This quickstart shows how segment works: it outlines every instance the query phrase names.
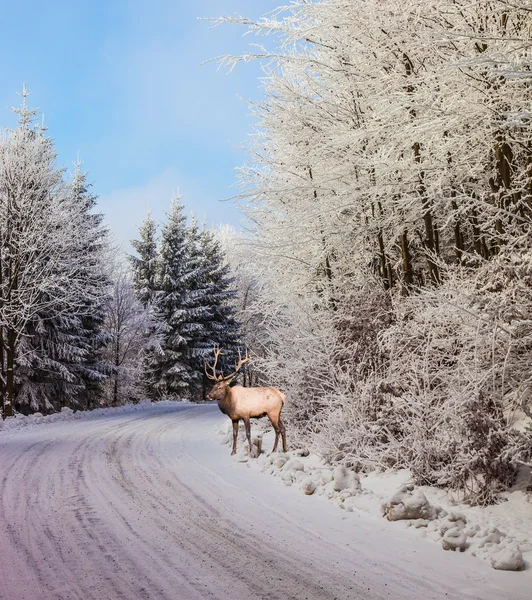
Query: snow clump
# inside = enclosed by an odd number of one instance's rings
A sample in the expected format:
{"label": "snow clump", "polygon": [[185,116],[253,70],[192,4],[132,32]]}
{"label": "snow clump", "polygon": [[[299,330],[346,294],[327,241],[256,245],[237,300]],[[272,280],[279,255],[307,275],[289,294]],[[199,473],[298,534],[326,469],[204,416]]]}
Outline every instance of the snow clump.
{"label": "snow clump", "polygon": [[525,568],[525,563],[519,546],[515,545],[510,545],[495,553],[490,556],[490,561],[493,568],[499,570],[519,571]]}
{"label": "snow clump", "polygon": [[285,463],[283,467],[282,479],[286,486],[292,485],[292,483],[299,481],[304,477],[304,466],[302,462],[294,458],[292,458]]}
{"label": "snow clump", "polygon": [[467,538],[465,534],[461,528],[457,527],[453,527],[445,531],[442,538],[442,548],[445,550],[450,550],[463,552],[467,546]]}
{"label": "snow clump", "polygon": [[439,509],[431,505],[421,490],[417,489],[411,483],[403,486],[386,502],[382,506],[383,515],[390,521],[418,519],[431,520],[436,519],[439,513]]}
{"label": "snow clump", "polygon": [[313,495],[316,490],[318,486],[319,482],[311,476],[308,476],[304,479],[303,479],[300,486],[303,492],[307,495]]}
{"label": "snow clump", "polygon": [[333,490],[337,492],[342,492],[345,490],[353,494],[359,492],[361,489],[360,481],[358,476],[355,472],[348,470],[345,466],[339,465],[334,469],[333,476]]}
{"label": "snow clump", "polygon": [[466,517],[462,513],[452,512],[446,513],[443,510],[440,515],[444,517],[444,519],[441,523],[439,527],[440,534],[444,536],[448,530],[455,529],[462,530],[466,528],[467,521]]}

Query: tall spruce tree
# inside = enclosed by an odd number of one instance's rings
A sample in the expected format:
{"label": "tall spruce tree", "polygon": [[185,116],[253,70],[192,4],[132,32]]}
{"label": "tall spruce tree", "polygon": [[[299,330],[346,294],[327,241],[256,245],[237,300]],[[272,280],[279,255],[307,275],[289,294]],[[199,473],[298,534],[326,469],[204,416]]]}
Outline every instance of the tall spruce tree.
{"label": "tall spruce tree", "polygon": [[86,292],[80,314],[79,328],[76,337],[83,352],[83,360],[73,365],[73,372],[82,384],[82,390],[77,399],[77,404],[90,408],[97,405],[102,395],[102,384],[111,371],[110,367],[103,357],[103,351],[110,338],[104,329],[105,307],[109,296],[111,284],[109,272],[105,267],[105,255],[108,250],[108,229],[103,225],[104,214],[94,212],[97,198],[90,190],[92,184],[87,182],[87,173],[82,170],[82,162],[78,160],[75,164],[74,176],[70,188],[71,202],[78,210],[85,227],[86,235],[79,245],[79,252],[85,259],[82,275]]}
{"label": "tall spruce tree", "polygon": [[145,352],[145,390],[151,398],[173,397],[197,399],[205,395],[204,362],[209,359],[214,345],[223,345],[226,350],[224,357],[225,361],[231,361],[238,343],[239,331],[230,303],[233,293],[229,276],[220,247],[213,234],[201,228],[193,216],[189,227],[179,198],[174,198],[168,220],[163,230],[159,253],[155,237],[155,223],[149,214],[139,230],[140,238],[131,242],[139,255],[130,259],[133,272],[133,280],[138,298],[147,308],[151,306],[160,327],[159,331],[146,332],[156,339],[163,338],[162,345],[152,344]]}
{"label": "tall spruce tree", "polygon": [[[79,347],[76,326],[94,320],[101,297],[102,285],[100,249],[103,237],[100,217],[91,214],[95,199],[89,194],[80,199],[64,181],[63,170],[57,168],[55,151],[52,140],[46,137],[44,128],[33,124],[36,112],[26,106],[28,92],[24,87],[22,107],[16,111],[20,118],[18,128],[7,133],[0,141],[0,369],[2,373],[0,388],[4,417],[11,416],[15,404],[26,411],[39,408],[57,408],[54,401],[64,389],[65,383],[75,383],[76,373],[81,382],[84,374],[71,369],[71,364],[91,358],[83,345]],[[87,190],[83,180],[83,195]]]}
{"label": "tall spruce tree", "polygon": [[189,345],[195,320],[193,284],[201,267],[197,258],[191,255],[189,231],[187,227],[182,205],[179,197],[175,197],[172,201],[167,223],[162,232],[158,278],[160,291],[157,309],[159,317],[163,324],[164,330],[163,335],[164,341],[161,355],[157,357],[155,376],[157,380],[155,386],[159,396],[185,398],[190,396],[191,388],[194,378],[189,365]]}
{"label": "tall spruce tree", "polygon": [[139,256],[130,255],[129,260],[132,268],[133,284],[135,288],[138,300],[142,303],[145,308],[156,303],[157,285],[158,256],[157,243],[157,226],[150,212],[149,211],[139,230],[140,239],[132,240],[131,244]]}
{"label": "tall spruce tree", "polygon": [[[111,370],[101,355],[108,336],[102,329],[105,302],[109,281],[104,264],[104,252],[107,246],[107,229],[102,225],[103,215],[93,213],[97,199],[89,190],[90,186],[86,181],[87,174],[82,171],[82,163],[77,160],[71,183],[65,189],[61,204],[62,209],[74,213],[84,231],[84,236],[78,238],[76,248],[71,250],[71,254],[83,257],[83,264],[78,273],[82,283],[82,294],[76,307],[62,306],[60,311],[43,308],[27,323],[18,359],[16,406],[20,411],[61,409],[63,406],[89,408],[98,404],[102,392],[101,384]],[[53,275],[59,279],[65,274],[58,271]]]}
{"label": "tall spruce tree", "polygon": [[205,261],[200,242],[201,232],[196,218],[192,216],[190,225],[187,230],[188,242],[188,252],[192,263],[197,267],[188,283],[189,292],[187,298],[187,308],[189,312],[188,322],[183,326],[187,339],[187,346],[186,363],[189,370],[191,380],[189,386],[192,399],[198,397],[202,387],[201,383],[203,378],[203,366],[206,356],[206,341],[207,335],[206,324],[212,318],[209,296],[210,291],[208,281],[208,275],[209,269]]}
{"label": "tall spruce tree", "polygon": [[204,397],[208,383],[204,375],[204,363],[211,358],[214,346],[224,347],[223,366],[227,366],[234,358],[240,339],[239,326],[235,319],[235,311],[231,303],[236,293],[232,287],[233,281],[229,274],[229,268],[225,263],[225,259],[220,246],[213,233],[204,226],[200,229],[194,221],[191,228],[192,252],[196,255],[200,267],[195,284],[196,326],[189,347],[189,362],[195,383],[194,395]]}
{"label": "tall spruce tree", "polygon": [[148,313],[147,325],[143,332],[142,349],[142,367],[141,386],[144,393],[148,398],[155,399],[161,397],[161,391],[158,385],[161,371],[159,363],[162,357],[162,350],[160,342],[163,326],[158,310],[158,301],[160,297],[159,280],[159,253],[157,245],[157,224],[149,211],[139,230],[139,239],[132,240],[131,244],[137,252],[137,256],[132,255],[128,257],[132,273],[132,282],[137,299]]}

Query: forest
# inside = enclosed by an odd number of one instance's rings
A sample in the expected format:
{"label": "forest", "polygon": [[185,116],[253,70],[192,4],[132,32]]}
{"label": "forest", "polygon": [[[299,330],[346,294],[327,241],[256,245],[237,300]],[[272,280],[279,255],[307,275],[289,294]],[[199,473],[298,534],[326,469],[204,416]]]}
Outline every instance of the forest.
{"label": "forest", "polygon": [[459,489],[470,502],[486,503],[513,484],[518,471],[532,462],[531,392],[532,308],[531,218],[532,214],[531,43],[532,12],[529,3],[510,0],[431,0],[338,2],[297,0],[254,21],[238,17],[216,19],[214,25],[239,27],[259,40],[254,53],[219,58],[219,68],[230,70],[255,59],[263,65],[264,100],[251,106],[257,124],[247,164],[238,170],[242,189],[238,199],[251,224],[249,234],[226,236],[226,250],[239,282],[240,318],[261,379],[275,383],[288,394],[287,413],[299,440],[320,450],[331,461],[364,471],[408,467],[417,483]]}
{"label": "forest", "polygon": [[289,437],[293,444],[309,446],[332,462],[361,471],[409,467],[416,483],[455,488],[471,503],[488,503],[513,484],[521,467],[532,466],[532,254],[531,7],[521,0],[429,0],[341,2],[296,0],[254,21],[239,16],[214,19],[214,26],[239,27],[259,40],[251,54],[219,57],[219,68],[231,71],[252,60],[261,61],[263,100],[249,105],[256,123],[246,164],[237,170],[241,189],[236,198],[248,225],[241,232],[226,226],[213,231],[185,214],[180,198],[172,199],[163,228],[148,214],[132,243],[136,255],[119,260],[80,161],[71,176],[58,167],[53,142],[23,98],[17,129],[4,131],[0,144],[0,388],[3,416],[115,405],[144,398],[201,400],[205,394],[203,368],[215,345],[225,347],[228,364],[238,348],[247,347],[252,360],[245,383],[275,385],[286,393]]}
{"label": "forest", "polygon": [[97,212],[97,200],[79,159],[70,175],[57,166],[57,152],[44,127],[37,124],[37,112],[27,106],[28,93],[24,85],[22,106],[18,109],[18,127],[4,131],[0,144],[0,211],[1,215],[0,300],[0,393],[3,419],[17,414],[51,413],[65,409],[85,410],[147,399],[202,399],[205,394],[204,363],[215,343],[228,347],[227,360],[240,342],[239,327],[234,317],[232,280],[217,237],[193,218],[187,220],[180,197],[172,198],[160,236],[157,222],[148,214],[139,229],[139,239],[131,241],[137,255],[124,255],[115,245],[101,213]]}

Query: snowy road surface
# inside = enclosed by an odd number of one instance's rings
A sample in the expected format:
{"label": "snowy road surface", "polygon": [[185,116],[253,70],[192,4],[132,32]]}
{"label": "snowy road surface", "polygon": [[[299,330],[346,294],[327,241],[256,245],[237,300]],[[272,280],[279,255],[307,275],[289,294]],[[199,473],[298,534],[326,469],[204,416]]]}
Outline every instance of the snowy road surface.
{"label": "snowy road surface", "polygon": [[216,406],[200,405],[154,406],[142,412],[113,415],[92,420],[50,424],[0,434],[0,599],[5,600],[116,600],[156,599],[183,600],[215,598],[223,600],[284,599],[390,599],[427,600],[434,599],[531,600],[530,579],[522,573],[496,572],[486,563],[472,557],[443,551],[435,543],[414,539],[403,531],[392,531],[389,523],[342,511],[323,498],[304,496],[299,489],[284,487],[280,480],[247,468],[230,458],[228,446],[221,446],[213,431],[225,419]]}

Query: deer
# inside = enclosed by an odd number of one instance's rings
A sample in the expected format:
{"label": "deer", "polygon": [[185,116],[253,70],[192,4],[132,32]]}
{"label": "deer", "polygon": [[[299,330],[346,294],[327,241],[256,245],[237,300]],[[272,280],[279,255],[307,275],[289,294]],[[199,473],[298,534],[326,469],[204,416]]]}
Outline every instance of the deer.
{"label": "deer", "polygon": [[218,401],[218,406],[221,412],[229,417],[233,424],[233,443],[231,455],[236,453],[238,430],[240,420],[244,421],[247,439],[249,444],[250,453],[252,452],[251,429],[250,418],[268,417],[275,431],[275,440],[273,452],[277,452],[279,437],[282,436],[283,451],[287,453],[286,430],[280,416],[286,397],[284,393],[273,387],[253,387],[247,388],[240,385],[230,386],[231,382],[243,366],[249,359],[247,350],[243,359],[239,349],[238,356],[238,362],[235,366],[234,372],[226,376],[222,373],[217,375],[216,367],[222,348],[214,347],[214,362],[212,366],[205,362],[205,373],[207,378],[216,382],[206,396],[208,400]]}

